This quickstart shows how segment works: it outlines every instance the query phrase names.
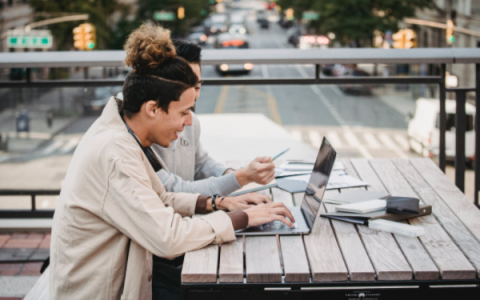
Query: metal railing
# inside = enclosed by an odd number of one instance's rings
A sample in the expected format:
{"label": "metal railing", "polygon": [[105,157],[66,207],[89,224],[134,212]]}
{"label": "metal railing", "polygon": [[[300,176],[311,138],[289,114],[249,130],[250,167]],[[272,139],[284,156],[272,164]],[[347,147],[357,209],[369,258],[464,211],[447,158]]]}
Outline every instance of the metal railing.
{"label": "metal railing", "polygon": [[[251,63],[256,64],[310,64],[315,66],[315,75],[311,78],[203,78],[203,85],[282,85],[345,84],[436,84],[439,88],[439,129],[440,133],[439,146],[439,168],[444,172],[446,165],[446,92],[453,92],[456,96],[456,114],[455,125],[456,131],[455,184],[463,193],[465,186],[465,142],[466,120],[465,104],[467,92],[474,92],[478,103],[480,92],[480,48],[424,48],[422,49],[328,49],[316,50],[280,49],[248,49],[223,51],[219,50],[203,50],[202,65],[237,64]],[[9,68],[25,68],[27,79],[23,81],[0,81],[0,88],[17,88],[40,87],[46,88],[61,87],[85,87],[118,86],[123,85],[123,80],[100,79],[90,80],[31,80],[31,68],[98,67],[124,67],[125,51],[91,51],[89,52],[46,52],[0,53],[0,69]],[[436,76],[348,77],[320,78],[322,64],[357,64],[362,63],[381,64],[435,64],[440,66],[441,74]],[[475,87],[446,89],[445,80],[447,64],[475,64]],[[0,218],[30,217],[51,218],[54,211],[41,211],[35,209],[35,195],[59,195],[59,190],[44,191],[2,190],[0,195],[30,195],[32,199],[32,210],[0,210]],[[475,117],[475,204],[479,206],[478,193],[480,189],[480,161],[476,158],[480,158],[480,124]]]}

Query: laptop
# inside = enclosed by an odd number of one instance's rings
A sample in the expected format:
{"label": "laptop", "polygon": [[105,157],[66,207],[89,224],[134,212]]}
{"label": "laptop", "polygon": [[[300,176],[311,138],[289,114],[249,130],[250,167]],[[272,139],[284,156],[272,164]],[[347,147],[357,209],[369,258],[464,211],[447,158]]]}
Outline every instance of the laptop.
{"label": "laptop", "polygon": [[310,233],[318,216],[322,199],[326,189],[328,181],[332,171],[336,156],[336,152],[328,140],[324,137],[313,168],[301,207],[289,207],[296,221],[294,228],[291,228],[281,221],[275,221],[258,226],[254,226],[239,230],[234,233],[238,236],[261,235],[291,235],[306,234]]}

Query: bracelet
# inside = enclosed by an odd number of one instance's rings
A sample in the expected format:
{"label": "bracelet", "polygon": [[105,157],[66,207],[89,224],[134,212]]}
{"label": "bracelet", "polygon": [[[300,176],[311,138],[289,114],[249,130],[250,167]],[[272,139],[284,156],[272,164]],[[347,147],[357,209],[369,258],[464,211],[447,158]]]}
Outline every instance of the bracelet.
{"label": "bracelet", "polygon": [[218,196],[219,195],[213,195],[212,198],[212,205],[213,211],[218,211],[218,208],[216,207],[215,200]]}

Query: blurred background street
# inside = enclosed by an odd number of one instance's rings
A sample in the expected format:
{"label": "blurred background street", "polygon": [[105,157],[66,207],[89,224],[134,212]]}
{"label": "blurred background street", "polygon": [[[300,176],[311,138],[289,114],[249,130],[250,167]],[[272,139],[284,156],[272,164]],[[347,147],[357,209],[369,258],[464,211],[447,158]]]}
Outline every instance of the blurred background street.
{"label": "blurred background street", "polygon": [[[480,5],[475,1],[424,1],[408,7],[409,11],[397,11],[398,22],[391,26],[381,26],[366,39],[359,32],[355,38],[346,39],[345,30],[353,30],[346,17],[345,24],[336,27],[324,21],[324,16],[333,13],[320,11],[287,1],[199,1],[195,5],[187,1],[168,1],[161,3],[150,1],[128,1],[124,0],[103,8],[111,15],[107,18],[116,25],[105,28],[105,19],[92,11],[89,20],[96,31],[93,49],[119,49],[129,31],[143,22],[157,22],[171,28],[173,37],[197,42],[205,49],[229,49],[233,48],[272,49],[286,48],[317,49],[350,47],[365,48],[373,47],[392,48],[475,46],[479,37],[464,34],[454,35],[458,39],[451,45],[444,38],[445,30],[417,25],[411,18],[445,21],[445,16],[459,23],[468,21],[469,26],[479,26]],[[260,113],[287,129],[294,138],[317,149],[324,134],[339,151],[340,157],[382,158],[428,156],[436,161],[435,144],[412,144],[415,126],[409,132],[408,127],[415,115],[417,100],[423,98],[438,102],[438,86],[418,85],[297,85],[204,86],[195,108],[196,114],[247,113]],[[109,97],[121,91],[119,87],[43,89],[45,88],[0,89],[0,189],[43,188],[59,188],[71,157],[82,136],[99,115]],[[315,65],[222,65],[217,66],[207,65],[202,66],[202,78],[314,78]],[[358,64],[354,65],[323,65],[320,77],[359,76],[430,75],[438,73],[438,66],[425,64],[409,65]],[[58,11],[66,6],[62,1],[55,1],[56,7],[48,8],[44,1],[1,1],[3,18],[0,22],[5,30],[10,29],[15,21],[7,16],[9,10],[24,14],[27,23],[59,16]],[[32,73],[33,78],[67,79],[124,78],[130,70],[123,68],[88,68],[39,69]],[[75,21],[38,27],[49,31],[53,38],[52,47],[42,51],[59,50],[79,51],[72,29],[85,21]],[[457,86],[472,86],[473,70],[456,65],[448,70]],[[2,79],[25,79],[25,69],[10,69],[0,72]],[[466,168],[466,194],[473,202],[473,170]],[[0,207],[28,207],[29,203],[13,196],[12,201],[1,201]],[[29,131],[18,132],[19,120],[28,115]],[[55,197],[48,197],[38,207],[51,208],[55,207]],[[40,51],[29,49],[3,46],[3,51]],[[373,16],[380,19],[390,12],[374,9]],[[446,173],[453,179],[454,166],[449,162]],[[429,136],[439,134],[433,123]],[[319,1],[318,7],[321,11],[323,1]],[[473,95],[467,94],[472,103]],[[337,12],[337,18],[341,18],[341,12]]]}

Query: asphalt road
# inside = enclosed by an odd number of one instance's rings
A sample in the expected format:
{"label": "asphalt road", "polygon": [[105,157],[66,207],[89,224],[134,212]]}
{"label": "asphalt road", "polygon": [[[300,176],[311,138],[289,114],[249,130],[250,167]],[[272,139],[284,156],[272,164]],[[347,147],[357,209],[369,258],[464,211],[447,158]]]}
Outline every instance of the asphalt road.
{"label": "asphalt road", "polygon": [[[318,149],[322,136],[327,136],[339,153],[339,157],[360,158],[406,158],[418,155],[409,151],[407,141],[407,114],[413,111],[415,102],[409,94],[393,93],[387,88],[373,88],[373,95],[356,96],[345,94],[338,86],[330,85],[301,86],[289,85],[255,86],[204,86],[195,108],[197,114],[234,113],[262,113],[285,128],[296,138]],[[6,160],[6,162],[24,162],[54,156],[68,156],[73,153],[82,135],[96,119],[96,117],[81,117],[52,140],[33,152]],[[261,29],[252,18],[248,23],[250,33],[249,38],[251,48],[292,48],[287,42],[285,31],[273,22],[269,29]],[[250,75],[238,75],[256,78],[283,77],[288,78],[294,77],[301,78],[314,77],[314,67],[310,65],[255,65]],[[202,69],[202,79],[220,77],[214,66],[205,65]],[[467,184],[466,193],[469,198],[473,199],[473,172],[468,170],[466,180]],[[450,166],[446,173],[453,178],[453,167]],[[203,48],[211,48],[211,43]]]}

